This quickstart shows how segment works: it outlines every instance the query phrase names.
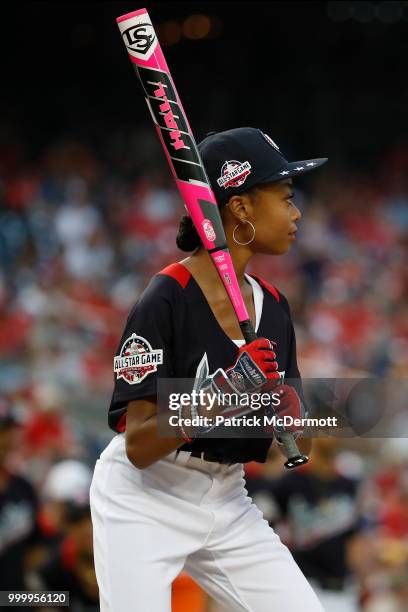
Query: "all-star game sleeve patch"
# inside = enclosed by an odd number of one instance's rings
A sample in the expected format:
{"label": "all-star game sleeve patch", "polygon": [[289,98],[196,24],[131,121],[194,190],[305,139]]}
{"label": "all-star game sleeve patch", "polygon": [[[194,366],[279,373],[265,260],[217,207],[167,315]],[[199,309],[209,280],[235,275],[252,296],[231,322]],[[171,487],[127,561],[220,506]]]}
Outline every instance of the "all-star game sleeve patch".
{"label": "all-star game sleeve patch", "polygon": [[144,338],[134,333],[126,339],[122,345],[119,355],[115,356],[114,361],[114,371],[118,380],[122,378],[126,382],[130,385],[140,384],[147,376],[157,371],[157,366],[163,364],[163,349],[153,349],[149,342]]}

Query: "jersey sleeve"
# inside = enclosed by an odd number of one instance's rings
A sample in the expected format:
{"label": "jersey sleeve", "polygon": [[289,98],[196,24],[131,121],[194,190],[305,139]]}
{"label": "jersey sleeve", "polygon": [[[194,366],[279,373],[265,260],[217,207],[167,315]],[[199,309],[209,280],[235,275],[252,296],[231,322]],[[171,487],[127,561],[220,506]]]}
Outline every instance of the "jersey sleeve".
{"label": "jersey sleeve", "polygon": [[116,422],[115,414],[121,413],[129,401],[156,396],[158,378],[170,378],[174,376],[173,350],[175,327],[174,314],[177,310],[177,301],[180,306],[180,297],[177,283],[172,279],[165,276],[155,276],[132,310],[127,320],[114,360],[114,388],[110,408],[110,422]]}

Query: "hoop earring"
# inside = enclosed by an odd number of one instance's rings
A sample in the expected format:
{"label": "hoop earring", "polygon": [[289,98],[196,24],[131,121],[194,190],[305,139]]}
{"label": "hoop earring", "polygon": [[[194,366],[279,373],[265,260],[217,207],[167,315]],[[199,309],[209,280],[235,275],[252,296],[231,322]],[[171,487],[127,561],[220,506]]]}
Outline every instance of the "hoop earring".
{"label": "hoop earring", "polygon": [[249,220],[245,220],[243,221],[247,223],[252,227],[253,233],[253,235],[249,241],[243,243],[238,241],[236,238],[235,233],[238,228],[239,228],[239,224],[237,224],[234,228],[232,236],[234,241],[237,245],[244,246],[249,244],[254,240],[256,231],[255,228],[254,224],[250,221]]}

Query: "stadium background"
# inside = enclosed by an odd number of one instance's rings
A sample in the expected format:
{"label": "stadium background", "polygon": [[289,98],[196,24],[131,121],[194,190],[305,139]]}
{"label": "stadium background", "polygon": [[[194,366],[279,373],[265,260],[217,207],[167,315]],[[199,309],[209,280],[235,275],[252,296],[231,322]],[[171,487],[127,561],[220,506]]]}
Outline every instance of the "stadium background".
{"label": "stadium background", "polygon": [[[105,421],[112,384],[112,360],[126,315],[153,272],[182,256],[174,243],[182,206],[115,24],[115,17],[140,7],[129,3],[57,3],[32,2],[2,8],[3,31],[0,40],[3,83],[0,110],[0,392],[13,406],[23,425],[15,449],[7,453],[7,460],[34,485],[40,500],[42,531],[49,529],[55,500],[71,500],[69,491],[50,492],[50,469],[62,460],[73,459],[91,467],[111,435]],[[329,156],[326,168],[296,184],[296,200],[303,213],[298,240],[290,254],[276,260],[259,257],[252,269],[288,296],[296,324],[300,370],[307,377],[330,377],[365,371],[379,377],[408,377],[408,156],[406,67],[408,31],[407,2],[183,2],[147,4],[197,140],[210,131],[245,125],[260,127],[274,139],[289,159]],[[408,576],[408,522],[406,440],[343,440],[337,468],[358,481],[364,502],[358,508],[361,558],[370,558],[370,581],[364,573],[364,562],[353,568],[364,593],[362,610],[381,612],[387,596],[396,611],[407,609],[407,594],[400,586]],[[44,550],[30,566],[30,580],[35,580],[35,568],[48,557]],[[379,549],[369,550],[374,534]],[[58,527],[54,527],[53,547],[58,540]]]}

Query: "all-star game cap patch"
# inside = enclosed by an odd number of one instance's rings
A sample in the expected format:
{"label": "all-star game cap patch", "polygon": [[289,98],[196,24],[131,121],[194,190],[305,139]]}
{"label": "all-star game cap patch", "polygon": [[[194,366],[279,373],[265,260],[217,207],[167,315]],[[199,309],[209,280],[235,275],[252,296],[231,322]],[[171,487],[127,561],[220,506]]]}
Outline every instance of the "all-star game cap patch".
{"label": "all-star game cap patch", "polygon": [[251,172],[251,165],[249,161],[241,162],[235,160],[231,160],[224,163],[221,169],[221,174],[217,181],[218,185],[225,189],[229,187],[239,187],[244,183],[247,177]]}

